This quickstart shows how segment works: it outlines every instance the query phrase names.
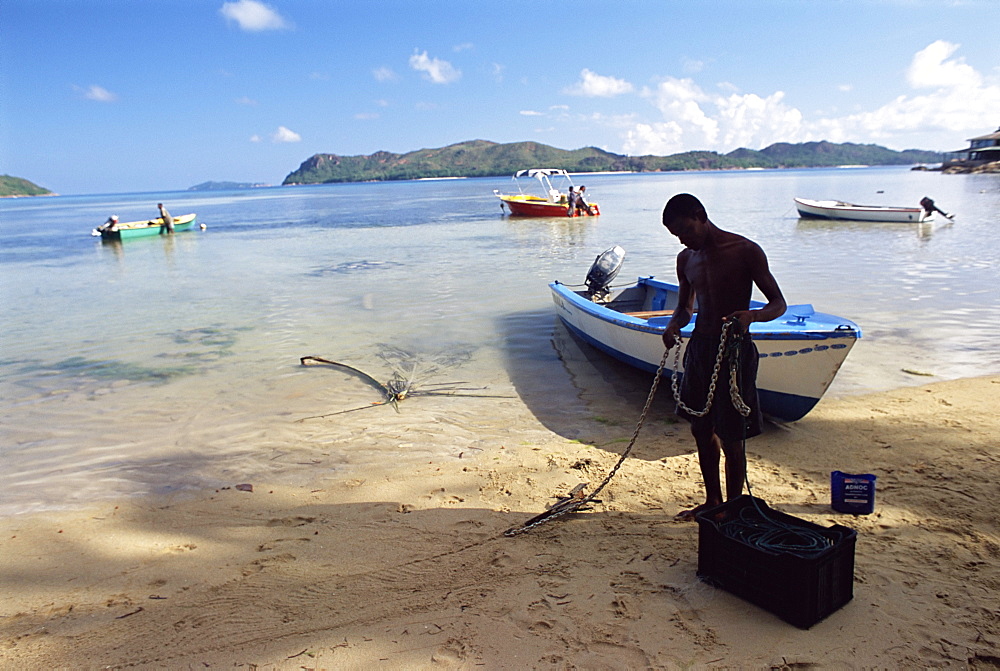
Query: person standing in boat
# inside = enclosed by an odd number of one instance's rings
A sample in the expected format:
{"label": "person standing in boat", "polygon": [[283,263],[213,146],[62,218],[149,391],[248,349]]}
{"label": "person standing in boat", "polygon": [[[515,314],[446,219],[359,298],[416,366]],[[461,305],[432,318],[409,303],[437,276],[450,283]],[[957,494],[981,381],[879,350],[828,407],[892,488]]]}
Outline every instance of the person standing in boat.
{"label": "person standing in boat", "polygon": [[[692,321],[696,298],[698,314],[693,333],[687,344],[677,415],[689,420],[698,450],[699,462],[706,493],[705,503],[678,514],[677,519],[691,520],[700,511],[742,494],[746,471],[744,439],[761,434],[762,424],[756,385],[758,352],[747,331],[753,322],[766,322],[780,317],[788,308],[778,283],[770,272],[766,255],[758,244],[740,235],[720,229],[710,220],[702,203],[691,194],[678,194],[670,199],[663,210],[662,223],[686,247],[677,255],[678,304],[664,332],[663,341],[668,348],[680,343],[680,330]],[[724,331],[729,339],[739,338],[738,361],[739,394],[751,412],[745,418],[734,405],[730,393],[730,373],[728,359],[720,366],[717,376],[713,373]],[[749,301],[755,284],[768,301],[763,308],[751,310]],[[725,454],[725,499],[720,480],[720,458]],[[703,416],[697,416],[706,406],[713,381],[715,391],[709,411]]]}
{"label": "person standing in boat", "polygon": [[577,195],[572,185],[568,186],[567,207],[567,215],[572,216],[574,215],[577,197]]}
{"label": "person standing in boat", "polygon": [[174,223],[173,218],[161,202],[157,206],[161,217],[163,221],[163,226],[165,226],[168,234],[174,234]]}

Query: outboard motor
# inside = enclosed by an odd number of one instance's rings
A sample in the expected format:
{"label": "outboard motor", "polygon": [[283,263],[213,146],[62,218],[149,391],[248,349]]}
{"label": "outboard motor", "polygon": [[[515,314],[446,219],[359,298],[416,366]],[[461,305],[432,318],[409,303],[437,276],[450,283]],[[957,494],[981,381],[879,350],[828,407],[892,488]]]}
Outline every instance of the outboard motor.
{"label": "outboard motor", "polygon": [[609,286],[620,270],[625,256],[625,250],[621,247],[616,245],[598,256],[588,272],[585,283],[587,287],[587,297],[598,303],[605,302],[610,295]]}
{"label": "outboard motor", "polygon": [[939,212],[948,219],[952,219],[953,215],[949,214],[937,207],[934,201],[928,197],[921,198],[920,204],[926,213],[924,217],[930,217],[935,212]]}

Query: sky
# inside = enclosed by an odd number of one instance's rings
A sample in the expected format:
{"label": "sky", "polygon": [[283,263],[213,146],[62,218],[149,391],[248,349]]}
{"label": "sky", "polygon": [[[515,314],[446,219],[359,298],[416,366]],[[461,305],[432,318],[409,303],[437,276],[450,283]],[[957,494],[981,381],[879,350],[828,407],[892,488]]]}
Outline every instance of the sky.
{"label": "sky", "polygon": [[474,0],[3,0],[0,4],[0,173],[23,177],[61,194],[122,193],[184,189],[208,180],[277,184],[314,153],[357,155],[383,150],[400,153],[478,139],[504,143],[531,140],[567,150],[592,145],[615,153],[667,155],[692,150],[760,149],[776,142],[833,141],[877,144],[894,149],[953,151],[968,146],[967,139],[995,131],[1000,122],[1000,0],[583,0],[539,2]]}

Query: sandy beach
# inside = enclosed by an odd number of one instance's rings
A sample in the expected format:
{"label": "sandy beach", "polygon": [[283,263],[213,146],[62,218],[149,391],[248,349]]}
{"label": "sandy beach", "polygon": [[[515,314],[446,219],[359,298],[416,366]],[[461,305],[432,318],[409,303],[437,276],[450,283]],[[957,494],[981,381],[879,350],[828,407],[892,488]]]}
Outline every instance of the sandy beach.
{"label": "sandy beach", "polygon": [[[473,414],[454,430],[454,453],[419,464],[368,471],[350,479],[323,477],[301,486],[235,482],[229,487],[156,499],[138,498],[96,503],[82,510],[15,516],[0,521],[0,560],[4,597],[0,612],[0,665],[4,668],[459,668],[621,669],[742,668],[1000,668],[1000,466],[999,377],[959,380],[822,402],[803,421],[776,427],[748,443],[750,481],[756,494],[777,510],[823,525],[842,524],[858,530],[853,601],[806,631],[696,578],[698,524],[673,520],[678,511],[700,501],[701,485],[688,428],[662,413],[648,419],[634,451],[592,509],[511,538],[502,535],[580,482],[600,483],[627,444],[635,421],[583,420],[578,441],[551,431],[523,405],[505,399],[479,400]],[[869,516],[842,515],[830,509],[830,471],[877,474],[877,509]],[[421,409],[408,407],[414,443],[433,425],[414,422]],[[642,400],[625,405],[636,415]]]}

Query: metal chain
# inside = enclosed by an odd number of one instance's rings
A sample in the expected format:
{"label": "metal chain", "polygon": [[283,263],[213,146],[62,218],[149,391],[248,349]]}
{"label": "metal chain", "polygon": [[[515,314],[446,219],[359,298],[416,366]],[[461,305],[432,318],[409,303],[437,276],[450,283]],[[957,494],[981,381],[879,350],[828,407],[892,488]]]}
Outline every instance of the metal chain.
{"label": "metal chain", "polygon": [[731,364],[730,387],[730,395],[733,406],[741,416],[745,418],[749,416],[751,412],[751,408],[743,401],[738,384],[738,359],[735,359]]}
{"label": "metal chain", "polygon": [[[673,371],[671,378],[672,391],[678,407],[694,417],[703,417],[710,412],[713,402],[722,361],[726,352],[729,335],[733,322],[727,321],[723,324],[719,347],[710,381],[705,408],[699,412],[688,407],[681,398],[679,388],[680,347],[675,351]],[[749,416],[751,409],[743,400],[740,393],[738,381],[738,368],[739,356],[738,352],[734,351],[730,358],[730,375],[729,388],[731,401],[735,409],[744,417]],[[736,336],[730,345],[736,351],[743,339]]]}
{"label": "metal chain", "polygon": [[674,356],[674,364],[671,379],[671,385],[674,398],[679,408],[696,417],[702,417],[708,414],[711,408],[713,401],[722,360],[725,353],[725,348],[730,322],[724,322],[720,342],[709,385],[705,408],[699,412],[688,407],[682,400],[680,396],[679,383],[680,355],[681,351],[680,340],[674,343],[677,347]]}
{"label": "metal chain", "polygon": [[[676,347],[671,383],[674,396],[678,406],[694,416],[701,417],[709,413],[712,404],[722,361],[724,357],[731,323],[727,321],[723,326],[719,348],[714,366],[705,409],[701,411],[690,410],[680,399],[678,376],[680,349],[681,341],[666,349],[657,370],[644,407],[628,445],[618,461],[598,487],[590,495],[583,495],[581,486],[555,504],[547,511],[529,520],[523,524],[506,530],[503,535],[509,537],[517,536],[541,525],[571,513],[596,500],[596,496],[609,484],[631,452],[634,446],[654,398],[671,349]],[[734,406],[741,415],[745,417],[749,415],[751,409],[743,402],[739,391],[737,370],[738,356],[733,356],[730,367],[730,395]],[[741,339],[737,338],[734,344],[738,346]]]}
{"label": "metal chain", "polygon": [[643,410],[627,447],[618,461],[598,487],[589,495],[572,496],[557,503],[549,511],[533,518],[522,525],[505,530],[504,535],[510,537],[518,535],[577,510],[586,504],[594,501],[596,497],[612,479],[629,455],[635,444],[648,411],[651,406],[660,382],[661,374],[666,364],[670,349],[666,349],[657,370]]}

